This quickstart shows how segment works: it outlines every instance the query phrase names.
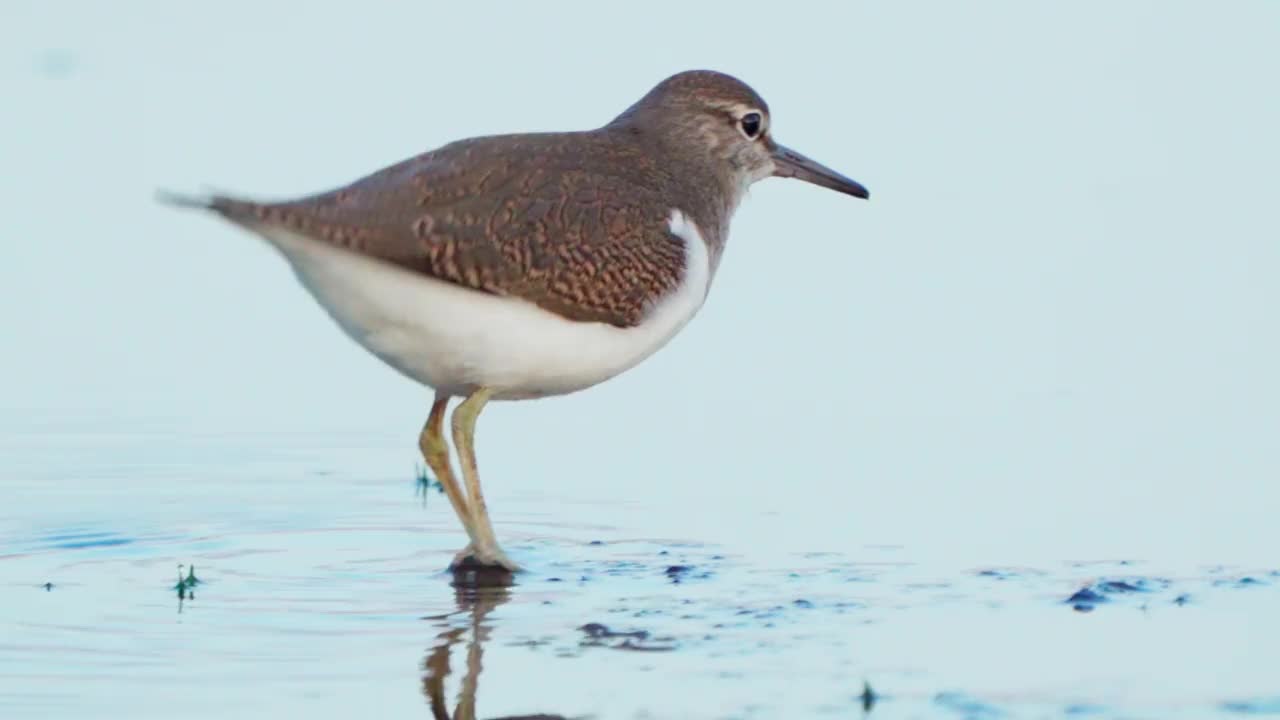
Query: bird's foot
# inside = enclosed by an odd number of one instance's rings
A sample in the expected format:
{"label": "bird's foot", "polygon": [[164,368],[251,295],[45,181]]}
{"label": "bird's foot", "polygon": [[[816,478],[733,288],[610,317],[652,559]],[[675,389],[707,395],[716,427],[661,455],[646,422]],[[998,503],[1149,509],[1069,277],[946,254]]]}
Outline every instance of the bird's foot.
{"label": "bird's foot", "polygon": [[468,544],[468,546],[456,554],[450,566],[450,570],[456,574],[464,573],[503,574],[509,575],[520,571],[521,567],[508,557],[503,550],[495,545],[478,547]]}

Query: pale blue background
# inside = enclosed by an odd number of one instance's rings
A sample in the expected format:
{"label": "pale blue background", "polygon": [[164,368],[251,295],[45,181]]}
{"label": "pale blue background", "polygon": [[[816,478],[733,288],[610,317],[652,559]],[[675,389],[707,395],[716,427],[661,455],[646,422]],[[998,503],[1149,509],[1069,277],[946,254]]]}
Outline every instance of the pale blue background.
{"label": "pale blue background", "polygon": [[[282,432],[380,437],[388,449],[371,462],[409,472],[429,396],[346,340],[265,245],[224,223],[156,205],[155,190],[214,187],[274,197],[330,188],[403,157],[467,135],[590,127],[606,122],[669,73],[702,66],[737,74],[771,102],[777,138],[868,185],[869,204],[783,179],[758,184],[735,218],[731,242],[705,310],[670,346],[625,376],[573,397],[491,407],[480,423],[480,455],[495,521],[520,496],[563,503],[563,521],[578,520],[579,502],[621,501],[637,508],[633,528],[725,544],[765,556],[775,549],[850,552],[870,544],[903,544],[918,558],[964,564],[1138,558],[1193,572],[1207,564],[1273,563],[1279,542],[1280,369],[1280,139],[1280,4],[1270,2],[698,3],[315,3],[5,2],[0,14],[0,343],[0,427],[13,434],[160,426],[174,433]],[[55,511],[19,501],[9,521]],[[70,468],[85,460],[71,443],[56,458]]]}
{"label": "pale blue background", "polygon": [[[781,179],[758,184],[738,215],[725,261],[705,310],[668,348],[629,374],[580,396],[491,409],[481,426],[486,470],[497,503],[524,468],[552,469],[576,491],[612,496],[644,477],[655,495],[701,497],[708,477],[733,477],[752,503],[760,492],[791,513],[815,500],[849,524],[802,527],[819,544],[839,544],[850,532],[903,541],[925,532],[997,552],[1007,537],[1032,536],[1056,543],[1075,528],[1092,527],[1113,552],[1244,556],[1274,547],[1275,477],[1280,465],[1280,344],[1275,316],[1280,303],[1279,139],[1280,6],[1269,2],[1076,4],[981,3],[803,4],[753,9],[749,4],[507,5],[500,10],[408,3],[298,5],[8,2],[0,38],[7,109],[0,117],[5,208],[0,249],[3,405],[9,423],[35,417],[160,418],[198,428],[331,428],[402,433],[408,462],[427,396],[342,337],[265,246],[227,226],[155,205],[155,188],[222,187],[274,196],[323,189],[454,138],[484,133],[588,127],[604,122],[667,74],[693,66],[724,69],[754,85],[774,107],[777,137],[865,182],[874,192],[870,204]],[[736,533],[732,511],[713,521]]]}

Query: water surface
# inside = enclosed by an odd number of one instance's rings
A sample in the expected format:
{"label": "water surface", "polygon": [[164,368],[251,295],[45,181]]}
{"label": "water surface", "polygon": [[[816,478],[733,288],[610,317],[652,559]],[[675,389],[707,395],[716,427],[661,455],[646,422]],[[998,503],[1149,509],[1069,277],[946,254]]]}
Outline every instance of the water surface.
{"label": "water surface", "polygon": [[[162,717],[179,708],[185,717],[345,716],[377,709],[388,716],[488,718],[540,713],[603,718],[850,717],[869,711],[871,717],[1226,717],[1276,712],[1280,567],[1154,564],[1135,558],[1057,558],[1029,566],[956,564],[906,546],[865,546],[842,551],[770,551],[767,537],[754,543],[710,542],[694,533],[659,537],[645,533],[649,511],[620,503],[570,504],[532,499],[496,505],[500,533],[529,571],[508,588],[457,588],[443,569],[461,539],[443,495],[416,496],[410,454],[381,439],[246,435],[175,437],[148,430],[65,434],[48,429],[6,440],[5,455],[20,471],[0,521],[0,576],[5,584],[0,646],[0,702],[9,717]],[[200,583],[179,598],[178,581],[193,566]],[[383,470],[382,455],[406,457],[402,473]],[[74,446],[78,462],[61,464],[52,457]],[[692,521],[701,510],[662,505]]]}

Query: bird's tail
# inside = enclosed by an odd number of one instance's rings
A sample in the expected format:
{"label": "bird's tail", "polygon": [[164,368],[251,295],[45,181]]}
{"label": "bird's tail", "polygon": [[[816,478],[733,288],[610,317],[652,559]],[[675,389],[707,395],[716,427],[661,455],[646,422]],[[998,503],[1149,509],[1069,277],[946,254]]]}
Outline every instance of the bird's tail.
{"label": "bird's tail", "polygon": [[156,200],[160,203],[176,207],[203,209],[215,209],[219,202],[219,196],[215,194],[191,195],[174,192],[160,188],[156,193]]}
{"label": "bird's tail", "polygon": [[256,222],[259,211],[263,206],[251,201],[238,199],[229,195],[210,190],[200,194],[185,194],[161,189],[156,191],[156,201],[172,207],[205,210],[214,212],[231,221],[242,224],[251,224]]}

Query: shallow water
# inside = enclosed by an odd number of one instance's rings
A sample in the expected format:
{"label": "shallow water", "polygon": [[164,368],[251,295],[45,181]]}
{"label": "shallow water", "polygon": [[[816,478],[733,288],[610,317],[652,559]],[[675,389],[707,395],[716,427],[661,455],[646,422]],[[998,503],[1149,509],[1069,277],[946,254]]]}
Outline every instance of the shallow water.
{"label": "shallow water", "polygon": [[[549,12],[546,4],[348,3],[76,3],[6,0],[0,8],[0,198],[0,718],[446,717],[747,718],[1225,718],[1280,715],[1280,485],[1279,272],[1280,94],[1273,93],[1280,3],[790,3],[762,14],[735,3],[651,2]],[[779,139],[870,186],[869,204],[784,179],[760,182],[741,206],[705,309],[665,348],[626,374],[576,396],[493,406],[481,418],[479,459],[499,536],[529,571],[512,588],[455,589],[443,569],[464,538],[441,495],[419,496],[414,470],[427,395],[344,338],[267,246],[215,220],[157,205],[155,191],[209,188],[276,199],[330,188],[409,155],[475,134],[588,128],[610,119],[666,74],[696,66],[732,71],[768,98]]]}
{"label": "shallow water", "polygon": [[[845,552],[768,552],[764,538],[754,546],[644,533],[650,514],[622,504],[574,504],[511,498],[494,509],[501,534],[528,570],[510,588],[455,588],[443,568],[461,541],[450,511],[439,493],[419,494],[407,459],[403,472],[383,471],[387,457],[410,458],[386,439],[275,434],[172,437],[155,428],[113,433],[63,432],[47,427],[5,440],[10,500],[0,512],[0,571],[4,600],[0,628],[0,703],[6,718],[108,717],[345,716],[377,709],[381,717],[492,718],[527,715],[610,718],[932,717],[1228,717],[1280,712],[1279,567],[1155,565],[1125,558],[1062,558],[1030,567],[952,565],[906,546],[865,546]],[[200,583],[179,598],[178,579],[193,566]]]}

